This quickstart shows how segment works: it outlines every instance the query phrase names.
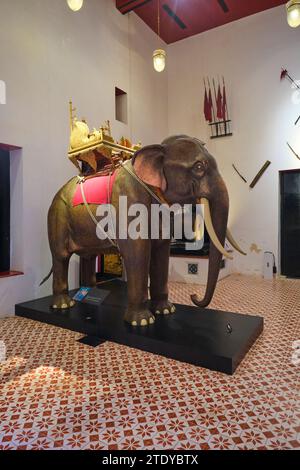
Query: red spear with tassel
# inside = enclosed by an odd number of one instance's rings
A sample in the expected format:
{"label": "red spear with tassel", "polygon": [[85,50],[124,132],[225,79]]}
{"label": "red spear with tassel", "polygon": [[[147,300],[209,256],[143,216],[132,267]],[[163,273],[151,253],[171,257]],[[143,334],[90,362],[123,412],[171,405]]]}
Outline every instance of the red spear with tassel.
{"label": "red spear with tassel", "polygon": [[227,134],[227,120],[229,120],[227,102],[226,86],[225,84],[224,75],[223,78],[223,104],[222,102],[223,107],[222,111],[224,122],[225,130],[225,134]]}
{"label": "red spear with tassel", "polygon": [[204,113],[206,121],[208,121],[210,124],[212,121],[212,104],[209,98],[209,96],[206,85],[205,78],[204,81],[205,92],[204,101]]}

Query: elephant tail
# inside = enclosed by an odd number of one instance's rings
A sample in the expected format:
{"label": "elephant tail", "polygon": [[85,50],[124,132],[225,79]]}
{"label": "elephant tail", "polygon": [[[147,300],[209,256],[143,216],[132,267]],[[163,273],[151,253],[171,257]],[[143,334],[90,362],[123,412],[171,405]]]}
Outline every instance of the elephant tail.
{"label": "elephant tail", "polygon": [[43,285],[51,276],[53,272],[53,267],[52,267],[48,275],[43,279],[39,285],[39,287]]}

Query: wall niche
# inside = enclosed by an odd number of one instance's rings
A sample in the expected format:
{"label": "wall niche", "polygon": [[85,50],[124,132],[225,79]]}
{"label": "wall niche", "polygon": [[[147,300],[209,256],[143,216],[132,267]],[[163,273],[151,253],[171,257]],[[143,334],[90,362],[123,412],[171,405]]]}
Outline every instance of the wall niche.
{"label": "wall niche", "polygon": [[127,93],[119,88],[115,87],[115,116],[116,120],[125,124],[127,124],[128,120],[127,101]]}

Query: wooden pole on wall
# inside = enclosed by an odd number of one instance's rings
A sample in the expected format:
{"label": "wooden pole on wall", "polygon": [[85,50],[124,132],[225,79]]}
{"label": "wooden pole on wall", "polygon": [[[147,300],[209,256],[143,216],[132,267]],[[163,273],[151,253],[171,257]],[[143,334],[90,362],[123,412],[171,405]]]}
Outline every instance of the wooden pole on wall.
{"label": "wooden pole on wall", "polygon": [[267,169],[271,164],[271,162],[270,161],[266,161],[266,162],[259,172],[258,173],[250,185],[250,187],[252,190],[263,175]]}

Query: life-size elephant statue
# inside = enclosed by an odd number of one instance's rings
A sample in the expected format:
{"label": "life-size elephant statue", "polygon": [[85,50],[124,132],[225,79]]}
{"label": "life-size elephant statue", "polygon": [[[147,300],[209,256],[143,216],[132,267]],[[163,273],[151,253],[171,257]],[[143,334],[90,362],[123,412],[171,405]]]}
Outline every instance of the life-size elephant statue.
{"label": "life-size elephant statue", "polygon": [[[128,205],[138,202],[147,206],[151,215],[151,204],[158,203],[146,189],[145,185],[152,189],[156,188],[168,204],[195,204],[201,200],[206,209],[205,220],[210,239],[209,270],[206,290],[203,300],[196,295],[191,297],[196,306],[207,307],[212,298],[218,278],[222,256],[229,256],[224,247],[227,227],[229,204],[227,189],[223,180],[219,173],[215,159],[210,155],[202,142],[195,138],[180,135],[168,138],[160,145],[150,145],[136,152],[132,159],[132,169],[137,177],[135,178],[122,167],[118,169],[112,190],[111,201],[116,210],[118,222],[119,196],[127,195]],[[48,213],[48,232],[53,261],[53,308],[62,309],[72,307],[75,302],[68,296],[68,266],[71,255],[75,253],[91,261],[89,278],[84,281],[91,286],[96,285],[95,268],[95,258],[101,253],[115,253],[117,249],[107,240],[99,240],[96,234],[95,223],[84,204],[73,207],[72,200],[78,181],[77,177],[70,180],[55,196]],[[169,314],[175,312],[175,307],[168,301],[168,268],[170,245],[170,240],[160,239],[156,240],[146,239],[120,239],[116,237],[116,243],[124,261],[127,275],[128,304],[124,319],[134,326],[145,326],[154,322],[156,314]],[[227,237],[234,248],[241,251],[228,232]],[[96,217],[97,205],[89,205],[90,212]],[[148,299],[148,278],[150,274],[150,303]]]}

